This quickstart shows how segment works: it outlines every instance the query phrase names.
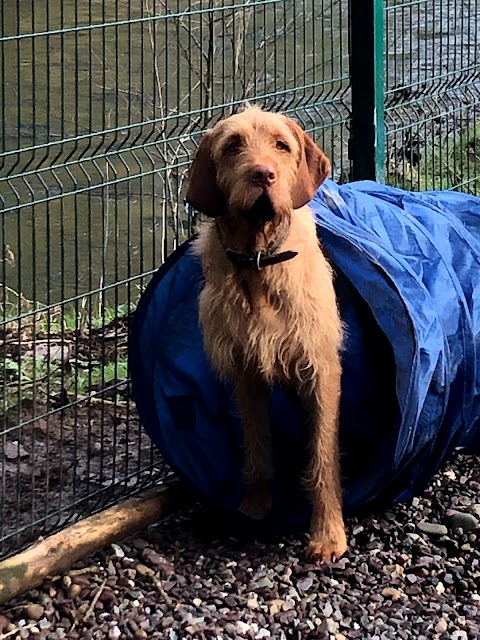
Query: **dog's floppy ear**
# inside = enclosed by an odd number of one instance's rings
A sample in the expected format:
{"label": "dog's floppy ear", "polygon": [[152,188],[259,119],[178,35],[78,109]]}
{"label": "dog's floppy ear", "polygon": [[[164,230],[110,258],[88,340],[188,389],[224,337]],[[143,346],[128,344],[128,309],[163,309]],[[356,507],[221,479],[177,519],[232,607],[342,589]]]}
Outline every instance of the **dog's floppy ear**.
{"label": "dog's floppy ear", "polygon": [[186,197],[187,202],[198,211],[210,217],[215,217],[223,213],[224,203],[224,199],[217,185],[216,174],[211,152],[212,133],[208,132],[202,139],[192,162],[189,173]]}
{"label": "dog's floppy ear", "polygon": [[292,200],[294,209],[299,208],[309,203],[318,188],[328,176],[330,173],[331,167],[329,159],[308,135],[303,131],[299,125],[292,120],[287,120],[289,125],[300,144],[300,161],[297,169],[296,182],[292,189]]}

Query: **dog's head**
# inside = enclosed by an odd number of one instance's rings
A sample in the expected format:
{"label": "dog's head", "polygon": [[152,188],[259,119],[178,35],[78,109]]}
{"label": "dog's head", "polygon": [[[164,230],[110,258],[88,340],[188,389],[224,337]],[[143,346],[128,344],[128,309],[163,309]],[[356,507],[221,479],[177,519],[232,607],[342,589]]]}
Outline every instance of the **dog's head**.
{"label": "dog's head", "polygon": [[276,231],[288,232],[292,211],[308,204],[317,189],[330,172],[330,163],[327,157],[306,133],[292,120],[282,115],[263,111],[256,107],[248,107],[243,111],[220,122],[204,136],[198,148],[191,167],[186,199],[197,210],[211,217],[224,216],[232,228],[247,224],[270,235]]}

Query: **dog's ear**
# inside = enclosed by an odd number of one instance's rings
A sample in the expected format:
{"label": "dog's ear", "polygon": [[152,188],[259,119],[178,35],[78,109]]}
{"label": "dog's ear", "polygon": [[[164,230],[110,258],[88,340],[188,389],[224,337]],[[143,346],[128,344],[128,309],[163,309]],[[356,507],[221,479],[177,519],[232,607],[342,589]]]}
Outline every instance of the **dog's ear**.
{"label": "dog's ear", "polygon": [[193,158],[189,173],[186,197],[186,201],[198,211],[210,217],[215,217],[223,213],[224,203],[224,199],[217,185],[215,168],[212,157],[211,149],[212,137],[212,133],[208,132],[202,139]]}
{"label": "dog's ear", "polygon": [[292,120],[288,120],[288,125],[292,130],[300,145],[300,161],[297,170],[296,181],[292,189],[292,200],[294,209],[300,208],[310,202],[318,188],[328,176],[331,170],[331,165],[329,160],[323,152],[307,134],[303,131],[299,125]]}

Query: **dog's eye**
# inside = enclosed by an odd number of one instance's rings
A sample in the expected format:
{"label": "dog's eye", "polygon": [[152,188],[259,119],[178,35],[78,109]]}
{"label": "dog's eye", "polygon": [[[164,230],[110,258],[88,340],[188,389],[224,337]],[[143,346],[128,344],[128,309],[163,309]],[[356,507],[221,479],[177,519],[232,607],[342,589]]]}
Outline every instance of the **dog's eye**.
{"label": "dog's eye", "polygon": [[289,148],[288,144],[281,140],[278,140],[276,143],[276,147],[279,151],[280,150],[289,152],[290,150],[290,146]]}
{"label": "dog's eye", "polygon": [[229,155],[235,155],[239,153],[241,149],[241,141],[238,139],[234,139],[227,144],[224,149],[224,152]]}

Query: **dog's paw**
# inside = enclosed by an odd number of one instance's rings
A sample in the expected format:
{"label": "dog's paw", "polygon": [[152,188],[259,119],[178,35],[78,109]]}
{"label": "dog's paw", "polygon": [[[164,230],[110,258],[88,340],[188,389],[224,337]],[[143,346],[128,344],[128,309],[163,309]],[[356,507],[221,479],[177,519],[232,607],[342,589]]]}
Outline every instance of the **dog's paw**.
{"label": "dog's paw", "polygon": [[333,562],[341,557],[348,549],[347,541],[344,527],[340,526],[332,530],[318,534],[312,534],[308,547],[307,554],[309,558],[314,561],[329,562]]}
{"label": "dog's paw", "polygon": [[271,510],[272,504],[272,497],[270,483],[268,482],[259,482],[251,485],[247,485],[245,495],[239,509],[242,513],[256,520],[261,520],[265,518]]}

